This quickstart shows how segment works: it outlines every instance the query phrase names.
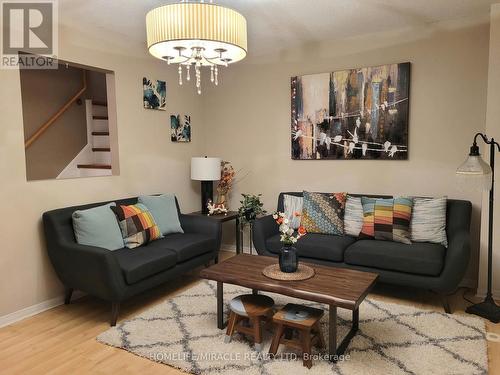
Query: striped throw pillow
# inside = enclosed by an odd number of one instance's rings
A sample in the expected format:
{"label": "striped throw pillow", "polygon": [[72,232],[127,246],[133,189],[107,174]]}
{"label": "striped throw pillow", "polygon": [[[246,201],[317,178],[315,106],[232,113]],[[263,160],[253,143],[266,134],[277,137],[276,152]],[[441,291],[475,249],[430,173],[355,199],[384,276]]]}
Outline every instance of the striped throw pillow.
{"label": "striped throw pillow", "polygon": [[[289,227],[295,230],[299,228],[301,223],[301,218],[303,207],[303,197],[290,195],[285,193],[284,198],[284,212],[289,221]],[[300,214],[297,217],[296,213]]]}
{"label": "striped throw pillow", "polygon": [[411,240],[415,242],[428,242],[440,244],[446,247],[448,246],[446,227],[447,197],[439,197],[437,198],[414,198],[414,203],[410,228],[411,232]]}
{"label": "striped throw pillow", "polygon": [[149,210],[143,204],[137,203],[139,204],[126,206],[122,205],[115,207],[110,207],[116,215],[122,234],[124,240],[125,246],[131,249],[135,248],[152,241],[161,238],[161,232]]}
{"label": "striped throw pillow", "polygon": [[361,231],[363,224],[363,209],[360,197],[355,197],[348,195],[347,197],[344,218],[344,230],[345,234],[354,237],[358,237]]}
{"label": "striped throw pillow", "polygon": [[407,244],[411,244],[410,235],[410,222],[413,202],[411,198],[401,197],[390,199],[382,199],[361,197],[364,216],[363,226],[360,234],[360,238],[370,238],[380,240],[385,240],[403,243]]}

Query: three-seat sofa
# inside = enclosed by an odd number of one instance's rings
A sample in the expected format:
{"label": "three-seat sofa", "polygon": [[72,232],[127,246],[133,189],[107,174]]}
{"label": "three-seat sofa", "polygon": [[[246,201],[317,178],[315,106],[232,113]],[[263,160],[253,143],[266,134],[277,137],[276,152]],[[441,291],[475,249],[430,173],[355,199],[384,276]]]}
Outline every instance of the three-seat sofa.
{"label": "three-seat sofa", "polygon": [[[348,236],[339,236],[309,233],[298,241],[295,246],[302,261],[329,265],[335,267],[343,267],[379,273],[379,282],[427,289],[438,293],[442,298],[445,311],[449,313],[450,309],[446,296],[455,291],[465,274],[470,259],[470,235],[471,201],[448,199],[447,206],[446,231],[449,244],[448,248],[436,243],[414,243],[410,245],[386,241],[359,239]],[[253,227],[253,241],[259,255],[277,256],[282,248],[278,227],[270,214],[255,221]],[[302,196],[302,192],[280,193],[278,201],[278,211],[284,212],[284,194]]]}

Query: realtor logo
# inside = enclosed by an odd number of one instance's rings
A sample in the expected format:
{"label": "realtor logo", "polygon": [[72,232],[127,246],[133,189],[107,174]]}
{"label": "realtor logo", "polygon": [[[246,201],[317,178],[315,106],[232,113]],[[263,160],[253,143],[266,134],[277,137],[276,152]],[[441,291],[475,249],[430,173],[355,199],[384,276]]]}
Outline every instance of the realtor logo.
{"label": "realtor logo", "polygon": [[1,4],[2,33],[1,38],[2,44],[1,53],[2,51],[1,62],[2,68],[13,68],[15,67],[37,69],[57,68],[57,64],[54,61],[57,54],[57,0],[33,0],[29,1],[13,0],[3,0]]}

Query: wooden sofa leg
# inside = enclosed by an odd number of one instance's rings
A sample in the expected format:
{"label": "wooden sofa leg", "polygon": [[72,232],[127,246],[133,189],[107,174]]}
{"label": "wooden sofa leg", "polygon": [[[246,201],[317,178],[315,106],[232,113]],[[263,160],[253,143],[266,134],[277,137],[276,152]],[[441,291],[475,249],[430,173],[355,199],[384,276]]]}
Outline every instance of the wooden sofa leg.
{"label": "wooden sofa leg", "polygon": [[440,295],[443,306],[445,313],[450,314],[452,313],[449,303],[448,296],[444,295],[440,294],[442,295]]}
{"label": "wooden sofa leg", "polygon": [[120,307],[120,303],[118,302],[112,302],[111,311],[111,317],[110,324],[111,326],[115,326],[117,321],[118,316]]}
{"label": "wooden sofa leg", "polygon": [[66,288],[65,291],[64,304],[66,304],[66,305],[70,304],[72,295],[74,290],[73,288]]}

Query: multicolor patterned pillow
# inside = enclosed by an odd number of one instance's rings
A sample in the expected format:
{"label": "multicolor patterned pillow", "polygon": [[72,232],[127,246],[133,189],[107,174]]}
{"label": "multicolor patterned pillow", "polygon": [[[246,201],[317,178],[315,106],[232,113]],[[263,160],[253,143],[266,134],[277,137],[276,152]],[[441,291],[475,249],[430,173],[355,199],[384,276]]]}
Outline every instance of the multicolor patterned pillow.
{"label": "multicolor patterned pillow", "polygon": [[340,235],[344,235],[344,222],[343,224],[346,198],[347,193],[314,193],[303,191],[303,206],[301,220],[301,225],[305,228],[308,233],[314,233]]}
{"label": "multicolor patterned pillow", "polygon": [[413,202],[411,198],[401,197],[390,199],[371,198],[363,197],[361,198],[364,216],[363,226],[360,234],[360,238],[370,238],[380,240],[385,240],[403,243],[407,244],[411,244],[410,235],[410,222]]}
{"label": "multicolor patterned pillow", "polygon": [[115,207],[110,207],[117,217],[124,241],[126,247],[132,249],[157,239],[161,238],[161,232],[149,210],[142,204],[139,203],[135,205],[126,206],[122,205]]}

